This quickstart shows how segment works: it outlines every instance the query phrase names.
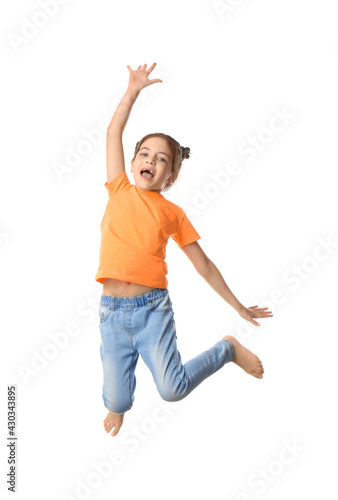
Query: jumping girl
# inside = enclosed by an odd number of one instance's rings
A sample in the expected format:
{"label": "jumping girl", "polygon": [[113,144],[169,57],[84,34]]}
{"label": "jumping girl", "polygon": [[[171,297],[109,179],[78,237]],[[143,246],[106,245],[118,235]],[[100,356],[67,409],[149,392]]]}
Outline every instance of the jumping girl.
{"label": "jumping girl", "polygon": [[137,142],[131,164],[135,185],[131,184],[126,173],[122,137],[131,110],[142,89],[161,80],[148,78],[157,63],[153,63],[148,69],[146,63],[133,71],[129,66],[129,84],[126,92],[119,104],[107,129],[107,180],[105,184],[109,198],[101,224],[101,239],[99,267],[95,278],[103,287],[99,310],[101,339],[100,352],[103,368],[103,382],[102,395],[104,404],[108,411],[104,424],[105,431],[113,436],[117,435],[123,423],[124,415],[133,405],[136,382],[135,371],[139,354],[150,370],[159,393],[165,401],[178,401],[184,398],[204,380],[231,361],[251,375],[259,379],[263,377],[264,370],[260,359],[230,335],[223,336],[214,346],[183,364],[178,350],[174,314],[168,289],[166,255],[166,247],[169,237],[175,241],[192,263],[196,270],[217,293],[245,319],[259,327],[254,318],[264,318],[273,316],[267,307],[259,309],[257,305],[248,308],[241,304],[228,287],[216,266],[206,255],[197,241],[200,237],[182,208],[166,199],[163,195],[176,181],[184,159],[189,159],[190,148],[181,146],[174,138],[162,133],[148,134]]}

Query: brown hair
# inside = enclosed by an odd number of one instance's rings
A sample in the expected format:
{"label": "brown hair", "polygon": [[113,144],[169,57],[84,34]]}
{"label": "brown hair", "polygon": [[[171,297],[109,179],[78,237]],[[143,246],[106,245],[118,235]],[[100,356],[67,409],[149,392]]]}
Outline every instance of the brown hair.
{"label": "brown hair", "polygon": [[174,139],[170,136],[166,134],[162,133],[152,133],[145,136],[136,144],[133,157],[131,162],[135,160],[137,154],[142,145],[147,139],[155,137],[159,137],[164,138],[167,142],[170,148],[173,155],[172,164],[172,172],[174,179],[172,182],[168,181],[162,191],[168,191],[173,184],[176,180],[180,171],[182,164],[182,160],[190,158],[190,147],[183,147]]}

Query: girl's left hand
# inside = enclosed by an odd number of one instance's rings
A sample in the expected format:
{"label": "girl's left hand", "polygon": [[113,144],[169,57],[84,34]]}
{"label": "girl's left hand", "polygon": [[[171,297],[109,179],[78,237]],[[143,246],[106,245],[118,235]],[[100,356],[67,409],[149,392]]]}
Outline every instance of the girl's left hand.
{"label": "girl's left hand", "polygon": [[260,326],[261,325],[257,322],[252,319],[254,318],[259,318],[272,317],[273,315],[271,311],[269,311],[267,307],[263,308],[259,308],[256,304],[255,306],[251,306],[248,308],[244,307],[239,310],[238,312],[241,317],[250,322],[256,326]]}

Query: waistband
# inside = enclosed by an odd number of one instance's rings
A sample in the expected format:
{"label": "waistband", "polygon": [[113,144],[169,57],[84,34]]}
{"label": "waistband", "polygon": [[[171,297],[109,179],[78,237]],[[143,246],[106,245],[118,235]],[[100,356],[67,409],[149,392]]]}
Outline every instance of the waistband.
{"label": "waistband", "polygon": [[165,289],[157,288],[146,293],[140,295],[129,297],[123,297],[107,295],[101,295],[100,304],[102,305],[111,307],[112,309],[121,308],[131,308],[138,307],[146,305],[151,305],[157,300],[164,297],[170,293],[167,288]]}

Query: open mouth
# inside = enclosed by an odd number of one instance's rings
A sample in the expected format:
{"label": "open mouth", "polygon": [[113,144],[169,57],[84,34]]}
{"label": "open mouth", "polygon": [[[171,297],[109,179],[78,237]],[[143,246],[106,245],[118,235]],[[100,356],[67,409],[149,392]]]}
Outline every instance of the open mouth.
{"label": "open mouth", "polygon": [[147,169],[142,169],[140,173],[142,176],[148,179],[152,179],[150,178],[154,177],[154,175],[152,171]]}

